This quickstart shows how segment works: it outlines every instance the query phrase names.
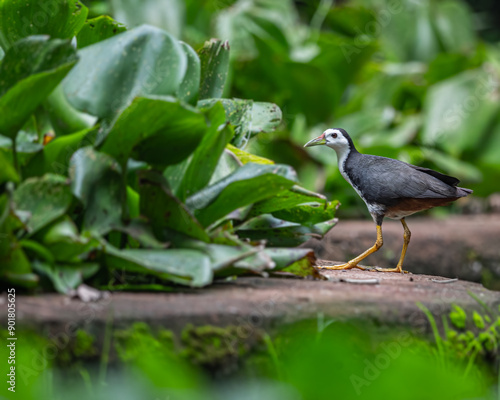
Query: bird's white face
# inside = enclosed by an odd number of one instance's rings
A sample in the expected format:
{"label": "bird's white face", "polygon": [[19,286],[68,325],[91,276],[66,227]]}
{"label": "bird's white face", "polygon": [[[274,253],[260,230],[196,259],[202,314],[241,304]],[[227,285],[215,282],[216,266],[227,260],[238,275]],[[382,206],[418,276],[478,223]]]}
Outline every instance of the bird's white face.
{"label": "bird's white face", "polygon": [[345,151],[349,149],[349,143],[347,139],[340,130],[336,129],[327,129],[322,135],[325,141],[325,145],[337,151]]}
{"label": "bird's white face", "polygon": [[327,129],[318,137],[306,143],[304,147],[308,147],[320,145],[325,145],[335,150],[338,154],[342,154],[349,151],[349,142],[347,139],[339,129]]}

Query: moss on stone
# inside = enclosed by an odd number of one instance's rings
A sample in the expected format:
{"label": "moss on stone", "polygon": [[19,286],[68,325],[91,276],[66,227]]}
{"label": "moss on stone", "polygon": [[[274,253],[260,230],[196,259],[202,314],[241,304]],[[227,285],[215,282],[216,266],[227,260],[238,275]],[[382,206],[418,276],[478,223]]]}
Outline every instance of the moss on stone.
{"label": "moss on stone", "polygon": [[224,363],[231,359],[237,359],[245,355],[249,352],[251,346],[246,337],[243,337],[237,326],[229,326],[224,328],[208,325],[196,327],[189,323],[181,333],[181,341],[183,348],[181,355],[191,361],[199,365],[219,365]]}

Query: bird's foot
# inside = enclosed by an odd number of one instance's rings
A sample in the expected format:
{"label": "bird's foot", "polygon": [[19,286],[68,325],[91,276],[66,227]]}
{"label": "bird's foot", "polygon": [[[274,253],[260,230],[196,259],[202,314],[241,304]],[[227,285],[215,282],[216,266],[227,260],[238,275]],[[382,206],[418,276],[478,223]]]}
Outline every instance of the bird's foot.
{"label": "bird's foot", "polygon": [[319,266],[317,267],[321,269],[336,270],[347,270],[355,268],[358,268],[362,270],[366,270],[366,268],[358,265],[357,264],[349,263],[350,262],[347,263],[338,265],[328,266]]}
{"label": "bird's foot", "polygon": [[401,266],[398,266],[394,268],[380,268],[378,267],[374,269],[378,272],[391,272],[402,273],[406,274],[410,272],[403,270]]}

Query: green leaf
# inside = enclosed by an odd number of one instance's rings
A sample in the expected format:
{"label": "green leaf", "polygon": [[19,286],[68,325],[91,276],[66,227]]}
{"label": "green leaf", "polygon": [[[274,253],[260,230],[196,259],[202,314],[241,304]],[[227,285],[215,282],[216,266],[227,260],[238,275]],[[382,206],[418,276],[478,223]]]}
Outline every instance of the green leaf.
{"label": "green leaf", "polygon": [[116,231],[125,233],[140,243],[140,244],[146,248],[159,249],[164,249],[168,247],[168,243],[162,242],[158,240],[155,236],[151,225],[145,221],[135,218],[137,219],[132,219],[129,223],[118,226],[113,229]]}
{"label": "green leaf", "polygon": [[77,59],[75,51],[69,41],[55,39],[50,41],[47,37],[35,36],[20,41],[8,50],[3,61],[0,65],[0,134],[13,138],[42,101],[49,95],[74,65]]}
{"label": "green leaf", "polygon": [[454,304],[453,306],[453,310],[450,312],[449,316],[451,321],[454,326],[460,329],[464,329],[466,324],[466,321],[467,317],[465,311],[460,307]]}
{"label": "green leaf", "polygon": [[233,130],[225,124],[225,115],[223,107],[219,104],[215,104],[206,114],[207,119],[210,123],[210,127],[195,150],[183,175],[177,194],[180,199],[184,200],[189,196],[200,190],[208,184],[216,168],[222,153],[234,134]]}
{"label": "green leaf", "polygon": [[118,118],[108,133],[100,150],[115,158],[121,165],[125,164],[135,148],[133,159],[144,161],[157,166],[164,166],[178,163],[195,150],[206,131],[207,127],[204,116],[201,112],[181,103],[173,97],[149,97],[147,98],[135,98],[132,103]]}
{"label": "green leaf", "polygon": [[476,40],[472,18],[472,11],[464,3],[453,1],[442,1],[432,4],[435,8],[434,12],[435,26],[441,41],[447,52],[451,53],[468,52],[475,48]]}
{"label": "green leaf", "polygon": [[242,164],[236,156],[230,151],[226,148],[219,159],[218,163],[215,169],[209,182],[209,185],[211,185],[226,177],[232,173],[242,166]]}
{"label": "green leaf", "polygon": [[299,249],[295,248],[265,248],[265,253],[269,255],[276,264],[274,270],[292,273],[298,276],[312,276],[316,278],[324,279],[315,267],[316,258],[314,253],[311,249],[303,248]]}
{"label": "green leaf", "polygon": [[123,24],[106,15],[102,15],[92,19],[86,20],[83,26],[77,36],[77,44],[79,49],[86,47],[104,40],[126,31],[127,29]]}
{"label": "green leaf", "polygon": [[337,219],[333,219],[329,221],[322,222],[311,226],[304,226],[299,224],[278,219],[268,214],[256,217],[244,223],[237,228],[237,233],[240,237],[255,240],[266,240],[269,246],[283,247],[296,246],[301,244],[312,238],[321,239],[331,229],[335,226]]}
{"label": "green leaf", "polygon": [[281,122],[282,114],[280,108],[276,105],[271,103],[255,102],[253,100],[231,99],[211,99],[200,100],[197,107],[202,109],[210,106],[217,102],[221,102],[224,107],[228,121],[235,127],[235,135],[232,141],[233,145],[239,148],[244,146],[250,138],[261,132],[272,132]]}
{"label": "green leaf", "polygon": [[18,241],[14,231],[23,225],[14,209],[15,206],[12,199],[12,190],[13,188],[11,184],[6,184],[6,193],[0,196],[0,276],[2,280],[16,286],[31,287],[37,284],[38,278],[30,272],[32,272],[30,263],[21,245]]}
{"label": "green leaf", "polygon": [[142,214],[148,218],[157,236],[161,237],[163,228],[168,228],[185,234],[191,237],[204,241],[209,241],[209,237],[203,228],[184,204],[171,193],[167,186],[166,180],[160,173],[153,171],[140,171],[139,175],[140,209]]}
{"label": "green leaf", "polygon": [[164,29],[172,35],[176,37],[181,37],[183,33],[184,22],[185,18],[185,5],[183,0],[165,0],[161,1],[153,0],[144,0],[140,1],[132,0],[111,0],[107,2],[111,7],[115,18],[129,27],[135,27],[144,24],[150,24],[160,28]]}
{"label": "green leaf", "polygon": [[176,94],[185,76],[187,65],[187,58],[180,43],[166,32],[150,26],[142,26],[84,48],[78,51],[80,61],[63,82],[64,92],[69,102],[79,110],[103,118],[112,118],[129,105],[135,97],[151,95],[171,95]]}
{"label": "green leaf", "polygon": [[38,273],[46,276],[51,282],[55,290],[63,294],[70,294],[88,278],[95,274],[99,270],[99,265],[94,263],[73,265],[61,265],[63,264],[52,265],[36,260],[33,263],[34,270]]}
{"label": "green leaf", "polygon": [[154,250],[137,250],[133,249],[125,250],[119,250],[107,244],[105,256],[107,266],[112,269],[120,269],[152,275],[160,278],[178,283],[195,287],[205,286],[212,282],[213,274],[209,257],[201,252],[196,250],[182,249]]}
{"label": "green leaf", "polygon": [[306,226],[312,225],[333,219],[337,210],[339,205],[339,201],[334,201],[332,202],[327,202],[326,206],[323,204],[317,202],[302,204],[289,208],[285,208],[271,213],[274,217],[288,221],[299,223]]}
{"label": "green leaf", "polygon": [[73,193],[82,203],[84,207],[83,226],[83,231],[89,231],[98,235],[102,235],[108,232],[115,226],[120,224],[122,212],[122,189],[121,168],[115,160],[107,155],[96,151],[92,147],[88,146],[80,149],[73,154],[70,161],[70,168],[69,173],[71,180],[71,188]]}
{"label": "green leaf", "polygon": [[483,318],[480,314],[475,311],[473,311],[473,321],[475,325],[478,329],[484,329],[485,327],[485,323]]}
{"label": "green leaf", "polygon": [[259,164],[274,164],[276,163],[272,160],[252,154],[248,152],[242,150],[230,144],[229,143],[226,147],[228,150],[235,154],[236,157],[240,160],[242,164],[247,164],[245,163],[251,162]]}
{"label": "green leaf", "polygon": [[68,135],[57,137],[48,143],[44,148],[40,156],[43,158],[43,171],[57,173],[63,175],[67,175],[71,157],[80,148],[88,146],[92,144],[90,136],[97,131],[97,127],[92,127],[94,128],[87,129]]}
{"label": "green leaf", "polygon": [[219,98],[222,97],[229,67],[229,42],[216,39],[212,39],[209,41],[205,42],[203,47],[198,52],[201,63],[201,71],[200,94],[199,99]]}
{"label": "green leaf", "polygon": [[0,0],[0,46],[7,50],[17,41],[28,36],[35,35],[47,35],[53,38],[69,39],[76,35],[82,27],[89,11],[80,1],[61,0],[39,1]]}
{"label": "green leaf", "polygon": [[426,146],[441,147],[456,158],[460,158],[463,153],[476,151],[480,155],[484,150],[484,142],[488,136],[491,128],[500,109],[499,105],[495,97],[494,82],[491,77],[481,69],[466,71],[431,86],[427,92],[424,102],[424,124],[421,135],[422,141]]}
{"label": "green leaf", "polygon": [[284,190],[288,189],[294,185],[295,172],[290,167],[278,164],[274,165],[264,165],[249,163],[243,166],[230,175],[198,192],[186,200],[186,203],[191,209],[196,210],[195,215],[204,227],[209,225],[233,211],[239,208],[259,201],[272,196]]}
{"label": "green leaf", "polygon": [[77,257],[99,246],[99,243],[95,240],[81,236],[74,222],[66,215],[59,220],[55,222],[37,234],[37,238],[53,255],[55,261],[74,263],[79,263],[81,260]]}
{"label": "green leaf", "polygon": [[426,159],[434,163],[442,170],[451,175],[459,177],[459,179],[466,179],[470,181],[479,182],[482,180],[482,172],[473,164],[462,161],[460,159],[453,157],[446,153],[430,148],[423,148],[423,154]]}
{"label": "green leaf", "polygon": [[19,182],[19,177],[13,165],[7,158],[4,151],[0,149],[0,185],[8,181],[11,181],[16,183]]}
{"label": "green leaf", "polygon": [[275,265],[274,261],[264,252],[264,246],[261,244],[254,246],[240,241],[236,239],[236,245],[209,244],[200,242],[183,243],[187,247],[202,251],[208,255],[211,261],[213,270],[216,271],[216,276],[221,277],[235,275],[239,275],[250,271],[259,273],[267,269],[273,269]]}
{"label": "green leaf", "polygon": [[47,174],[40,178],[30,178],[26,180],[17,188],[13,194],[13,199],[17,210],[22,210],[30,213],[30,217],[26,224],[29,234],[32,235],[53,221],[65,214],[71,204],[72,198],[70,188],[66,178],[62,176],[53,174]]}
{"label": "green leaf", "polygon": [[282,192],[273,197],[255,204],[250,215],[255,216],[266,213],[270,213],[294,207],[302,204],[316,201],[320,199],[326,202],[326,200],[324,196],[314,192],[307,191],[307,190],[295,185],[290,190]]}
{"label": "green leaf", "polygon": [[56,136],[60,136],[69,134],[89,128],[96,122],[96,118],[87,114],[79,112],[69,104],[63,92],[62,86],[60,84],[46,99],[43,104],[44,107],[48,114],[52,126],[55,132]]}
{"label": "green leaf", "polygon": [[181,45],[187,57],[187,67],[186,72],[177,92],[176,97],[189,104],[196,105],[198,99],[200,80],[201,73],[200,60],[196,52],[190,46],[185,43],[181,42]]}

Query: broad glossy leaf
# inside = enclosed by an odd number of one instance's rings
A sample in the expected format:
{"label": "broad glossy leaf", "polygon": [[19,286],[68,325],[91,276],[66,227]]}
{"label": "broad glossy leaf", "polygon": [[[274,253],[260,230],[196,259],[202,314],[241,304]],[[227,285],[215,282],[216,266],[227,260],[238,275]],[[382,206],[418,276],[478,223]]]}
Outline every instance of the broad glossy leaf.
{"label": "broad glossy leaf", "polygon": [[184,200],[191,195],[205,187],[209,182],[221,156],[226,146],[233,137],[234,131],[225,122],[225,113],[221,104],[216,104],[206,113],[206,117],[209,122],[210,126],[199,144],[196,148],[182,177],[182,180],[178,189],[177,194],[180,199]]}
{"label": "broad glossy leaf", "polygon": [[157,166],[165,166],[178,163],[195,150],[207,129],[204,115],[200,112],[189,106],[182,104],[176,99],[172,97],[149,97],[147,98],[136,98],[130,105],[118,118],[108,133],[100,150],[113,157],[123,165],[131,155],[133,149],[133,159],[144,161]]}
{"label": "broad glossy leaf", "polygon": [[67,178],[59,175],[51,174],[47,174],[42,177],[26,179],[16,190],[13,195],[13,199],[17,210],[26,211],[30,213],[30,217],[26,225],[28,230],[29,234],[33,234],[53,221],[65,214],[71,204],[72,198],[70,187]]}
{"label": "broad glossy leaf", "polygon": [[100,244],[95,240],[80,235],[76,226],[69,216],[65,215],[59,220],[55,222],[37,234],[37,238],[52,254],[55,261],[63,262],[78,263],[82,261],[77,257],[95,248]]}
{"label": "broad glossy leaf", "polygon": [[197,54],[192,47],[181,41],[181,45],[187,57],[187,65],[186,72],[177,92],[176,97],[192,105],[196,105],[198,99],[201,71],[200,60]]}
{"label": "broad glossy leaf", "polygon": [[259,273],[267,269],[273,269],[275,265],[274,261],[264,251],[264,245],[253,246],[242,242],[236,239],[236,245],[211,244],[196,242],[185,243],[186,247],[201,251],[208,255],[211,261],[213,270],[216,271],[216,275],[220,277],[224,276],[239,275],[250,271]]}
{"label": "broad glossy leaf", "polygon": [[160,173],[153,171],[140,171],[139,175],[140,209],[142,214],[148,218],[156,234],[161,237],[163,229],[168,228],[185,234],[191,237],[204,241],[209,241],[209,237],[203,228],[184,204],[172,194],[168,187],[165,179]]}
{"label": "broad glossy leaf", "polygon": [[252,240],[266,240],[269,246],[283,247],[296,246],[312,238],[320,239],[337,223],[337,218],[307,227],[296,223],[286,221],[275,218],[268,214],[266,214],[250,220],[238,227],[237,234],[243,238],[248,238]]}
{"label": "broad glossy leaf", "polygon": [[48,35],[54,38],[69,39],[76,35],[83,25],[88,13],[88,9],[79,1],[75,0],[28,1],[12,0],[0,0],[0,46],[7,50],[16,42],[21,39],[31,35]]}
{"label": "broad glossy leaf", "polygon": [[[234,172],[242,165],[233,153],[226,149],[225,149],[220,157],[208,185],[211,185]],[[164,171],[163,175],[166,178],[173,193],[176,194],[190,161],[190,157],[180,163],[167,167]]]}
{"label": "broad glossy leaf", "polygon": [[221,102],[224,107],[228,121],[235,127],[235,135],[231,143],[238,147],[243,147],[248,141],[252,137],[258,133],[263,132],[272,132],[281,122],[282,114],[280,109],[276,104],[261,102],[254,102],[253,100],[231,99],[206,99],[198,102],[198,107],[202,109],[208,107],[217,102]]}
{"label": "broad glossy leaf", "polygon": [[157,249],[163,249],[167,248],[169,244],[164,242],[159,241],[155,236],[151,225],[146,221],[142,219],[135,218],[126,224],[122,224],[114,228],[114,230],[125,233],[137,241],[146,248]]}
{"label": "broad glossy leaf", "polygon": [[121,168],[115,160],[106,154],[97,151],[89,146],[77,150],[70,159],[70,166],[69,173],[71,181],[71,188],[73,193],[82,203],[84,207],[83,227],[83,231],[88,231],[100,235],[107,233],[115,226],[120,224],[122,212],[122,189]]}
{"label": "broad glossy leaf", "polygon": [[52,40],[44,36],[35,36],[20,41],[8,50],[3,61],[0,65],[0,134],[13,138],[19,129],[23,126],[29,117],[42,102],[54,89],[67,74],[77,60],[76,53],[69,41],[56,39]]}
{"label": "broad glossy leaf", "polygon": [[98,118],[78,111],[69,104],[63,92],[62,86],[60,84],[46,99],[43,103],[43,105],[48,114],[50,121],[55,133],[58,137],[80,131],[92,127]]}
{"label": "broad glossy leaf", "polygon": [[187,66],[187,58],[180,43],[166,32],[150,26],[141,26],[85,48],[78,52],[80,58],[79,62],[63,82],[64,92],[69,102],[77,109],[102,118],[111,118],[127,107],[135,97],[151,95],[171,95],[176,93],[184,78]]}
{"label": "broad glossy leaf", "polygon": [[323,201],[323,206],[325,205],[326,199],[323,195],[309,191],[296,185],[294,185],[290,190],[279,193],[275,196],[255,204],[250,215],[254,216],[266,213],[271,213],[277,211],[294,207],[306,203],[317,202],[319,199]]}
{"label": "broad glossy leaf", "polygon": [[87,20],[82,27],[77,36],[77,44],[79,49],[86,47],[114,36],[127,30],[127,28],[121,23],[106,15],[100,15],[102,16]]}
{"label": "broad glossy leaf", "polygon": [[222,97],[229,67],[229,42],[217,39],[212,39],[209,41],[205,42],[203,47],[198,51],[201,64],[200,99],[218,98]]}
{"label": "broad glossy leaf", "polygon": [[108,244],[105,256],[107,268],[115,269],[119,269],[153,275],[163,279],[182,284],[197,287],[205,286],[212,282],[213,273],[209,257],[200,251],[184,249],[151,250],[137,249],[119,250]]}
{"label": "broad glossy leaf", "polygon": [[248,163],[243,166],[230,175],[200,191],[187,199],[186,203],[191,209],[196,210],[195,214],[202,225],[207,226],[238,208],[254,203],[274,195],[293,186],[294,182],[290,179],[295,179],[295,173],[290,167],[282,165],[264,165]]}
{"label": "broad glossy leaf", "polygon": [[214,171],[210,180],[209,185],[211,185],[226,177],[235,171],[242,166],[242,164],[239,159],[235,155],[235,154],[230,151],[226,148],[219,159],[218,163]]}
{"label": "broad glossy leaf", "polygon": [[47,277],[51,282],[55,290],[63,294],[71,294],[83,281],[96,273],[99,269],[99,265],[94,263],[71,265],[60,264],[52,265],[36,260],[33,263],[33,267],[36,272]]}

